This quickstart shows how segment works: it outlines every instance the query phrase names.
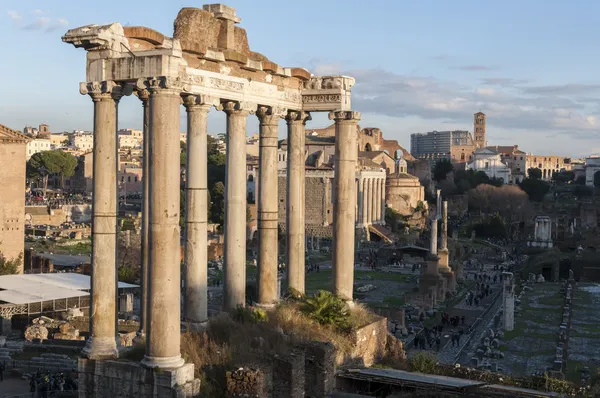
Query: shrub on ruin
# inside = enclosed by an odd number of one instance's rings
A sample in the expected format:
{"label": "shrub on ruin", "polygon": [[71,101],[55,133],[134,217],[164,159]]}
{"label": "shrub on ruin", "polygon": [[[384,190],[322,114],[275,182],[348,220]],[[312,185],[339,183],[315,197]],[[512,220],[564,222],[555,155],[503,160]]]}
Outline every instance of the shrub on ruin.
{"label": "shrub on ruin", "polygon": [[437,369],[437,360],[435,356],[430,353],[421,352],[409,359],[409,365],[410,371],[423,373],[430,374],[435,374]]}
{"label": "shrub on ruin", "polygon": [[254,308],[246,307],[238,305],[232,313],[232,317],[236,322],[243,323],[257,323],[264,322],[268,321],[268,314],[264,309],[260,308]]}
{"label": "shrub on ruin", "polygon": [[327,291],[319,290],[313,297],[307,298],[301,307],[302,312],[322,325],[332,325],[337,329],[343,331],[351,331],[350,317],[348,305],[340,298]]}

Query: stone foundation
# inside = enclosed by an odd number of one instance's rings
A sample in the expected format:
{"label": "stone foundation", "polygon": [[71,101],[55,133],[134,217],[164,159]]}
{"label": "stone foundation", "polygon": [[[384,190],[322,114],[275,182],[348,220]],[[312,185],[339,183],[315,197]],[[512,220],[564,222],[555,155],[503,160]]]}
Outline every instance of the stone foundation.
{"label": "stone foundation", "polygon": [[445,284],[448,292],[454,293],[456,290],[456,278],[454,272],[449,268],[440,271],[441,276],[445,279]]}
{"label": "stone foundation", "polygon": [[449,253],[448,249],[440,249],[438,252],[438,266],[441,268],[448,268],[449,266]]}
{"label": "stone foundation", "polygon": [[78,362],[79,380],[79,398],[103,398],[108,397],[115,398],[138,397],[175,397],[180,398],[198,396],[200,388],[200,379],[194,379],[194,364],[185,364],[181,367],[173,370],[155,370],[142,367],[138,362],[118,361],[112,361],[106,360],[98,361],[80,358]]}
{"label": "stone foundation", "polygon": [[336,350],[332,343],[325,343],[313,342],[305,345],[305,377],[304,381],[305,397],[309,398],[324,397],[334,390],[335,386],[336,358]]}
{"label": "stone foundation", "polygon": [[385,353],[387,337],[387,318],[382,318],[353,332],[353,337],[354,349],[349,360],[345,361],[345,364],[359,362],[358,365],[369,367],[380,360]]}

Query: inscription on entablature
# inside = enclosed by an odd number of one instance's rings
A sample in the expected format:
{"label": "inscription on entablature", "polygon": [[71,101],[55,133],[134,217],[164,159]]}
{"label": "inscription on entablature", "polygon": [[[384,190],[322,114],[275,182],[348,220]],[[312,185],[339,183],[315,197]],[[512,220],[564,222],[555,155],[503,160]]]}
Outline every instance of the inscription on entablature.
{"label": "inscription on entablature", "polygon": [[239,82],[235,82],[221,79],[211,77],[208,81],[209,85],[210,86],[214,88],[226,90],[243,91],[244,89],[244,84]]}
{"label": "inscription on entablature", "polygon": [[304,104],[305,103],[319,103],[340,102],[342,101],[341,95],[337,94],[322,94],[320,95],[303,95],[302,99]]}

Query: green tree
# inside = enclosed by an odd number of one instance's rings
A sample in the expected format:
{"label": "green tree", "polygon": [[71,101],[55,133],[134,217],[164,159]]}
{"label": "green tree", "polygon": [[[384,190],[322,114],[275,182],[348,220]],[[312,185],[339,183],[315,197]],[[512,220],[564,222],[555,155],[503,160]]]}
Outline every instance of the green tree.
{"label": "green tree", "polygon": [[[526,178],[519,184],[520,188],[526,192],[530,200],[540,202],[550,190],[550,185],[544,181],[537,177],[537,173],[534,173],[532,177]],[[527,171],[534,170],[540,170],[531,168]],[[532,175],[530,172],[529,175]]]}
{"label": "green tree", "polygon": [[48,183],[48,177],[51,175],[57,175],[60,177],[61,187],[64,187],[64,177],[69,177],[74,175],[77,164],[77,158],[70,154],[61,150],[54,150],[36,153],[32,156],[27,163],[27,176],[31,179],[41,179],[43,182],[45,197]]}
{"label": "green tree", "polygon": [[435,165],[433,171],[433,178],[436,182],[437,181],[445,180],[448,173],[452,172],[454,169],[452,163],[447,159],[440,159]]}
{"label": "green tree", "polygon": [[223,181],[217,181],[212,187],[210,193],[212,200],[211,212],[210,217],[211,222],[223,225],[224,221],[224,212],[225,208],[224,203],[225,187]]}
{"label": "green tree", "polygon": [[22,252],[17,258],[11,259],[6,258],[0,251],[0,276],[5,275],[12,275],[17,273],[21,264],[23,260]]}
{"label": "green tree", "polygon": [[579,198],[587,196],[592,196],[593,192],[591,188],[585,185],[575,185],[574,189],[573,190],[573,195]]}
{"label": "green tree", "polygon": [[552,176],[552,180],[560,184],[571,183],[575,178],[575,173],[571,171],[562,171],[560,172],[553,172]]}
{"label": "green tree", "polygon": [[528,178],[535,180],[541,180],[542,178],[542,170],[538,168],[530,168],[527,170]]}

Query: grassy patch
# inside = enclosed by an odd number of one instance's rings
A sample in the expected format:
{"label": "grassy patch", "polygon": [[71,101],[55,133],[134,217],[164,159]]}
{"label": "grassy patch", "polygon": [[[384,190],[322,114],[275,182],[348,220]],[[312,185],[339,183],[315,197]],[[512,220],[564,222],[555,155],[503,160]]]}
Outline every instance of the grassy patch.
{"label": "grassy patch", "polygon": [[392,307],[401,308],[405,305],[405,300],[404,296],[388,296],[383,299],[383,303],[387,304]]}

